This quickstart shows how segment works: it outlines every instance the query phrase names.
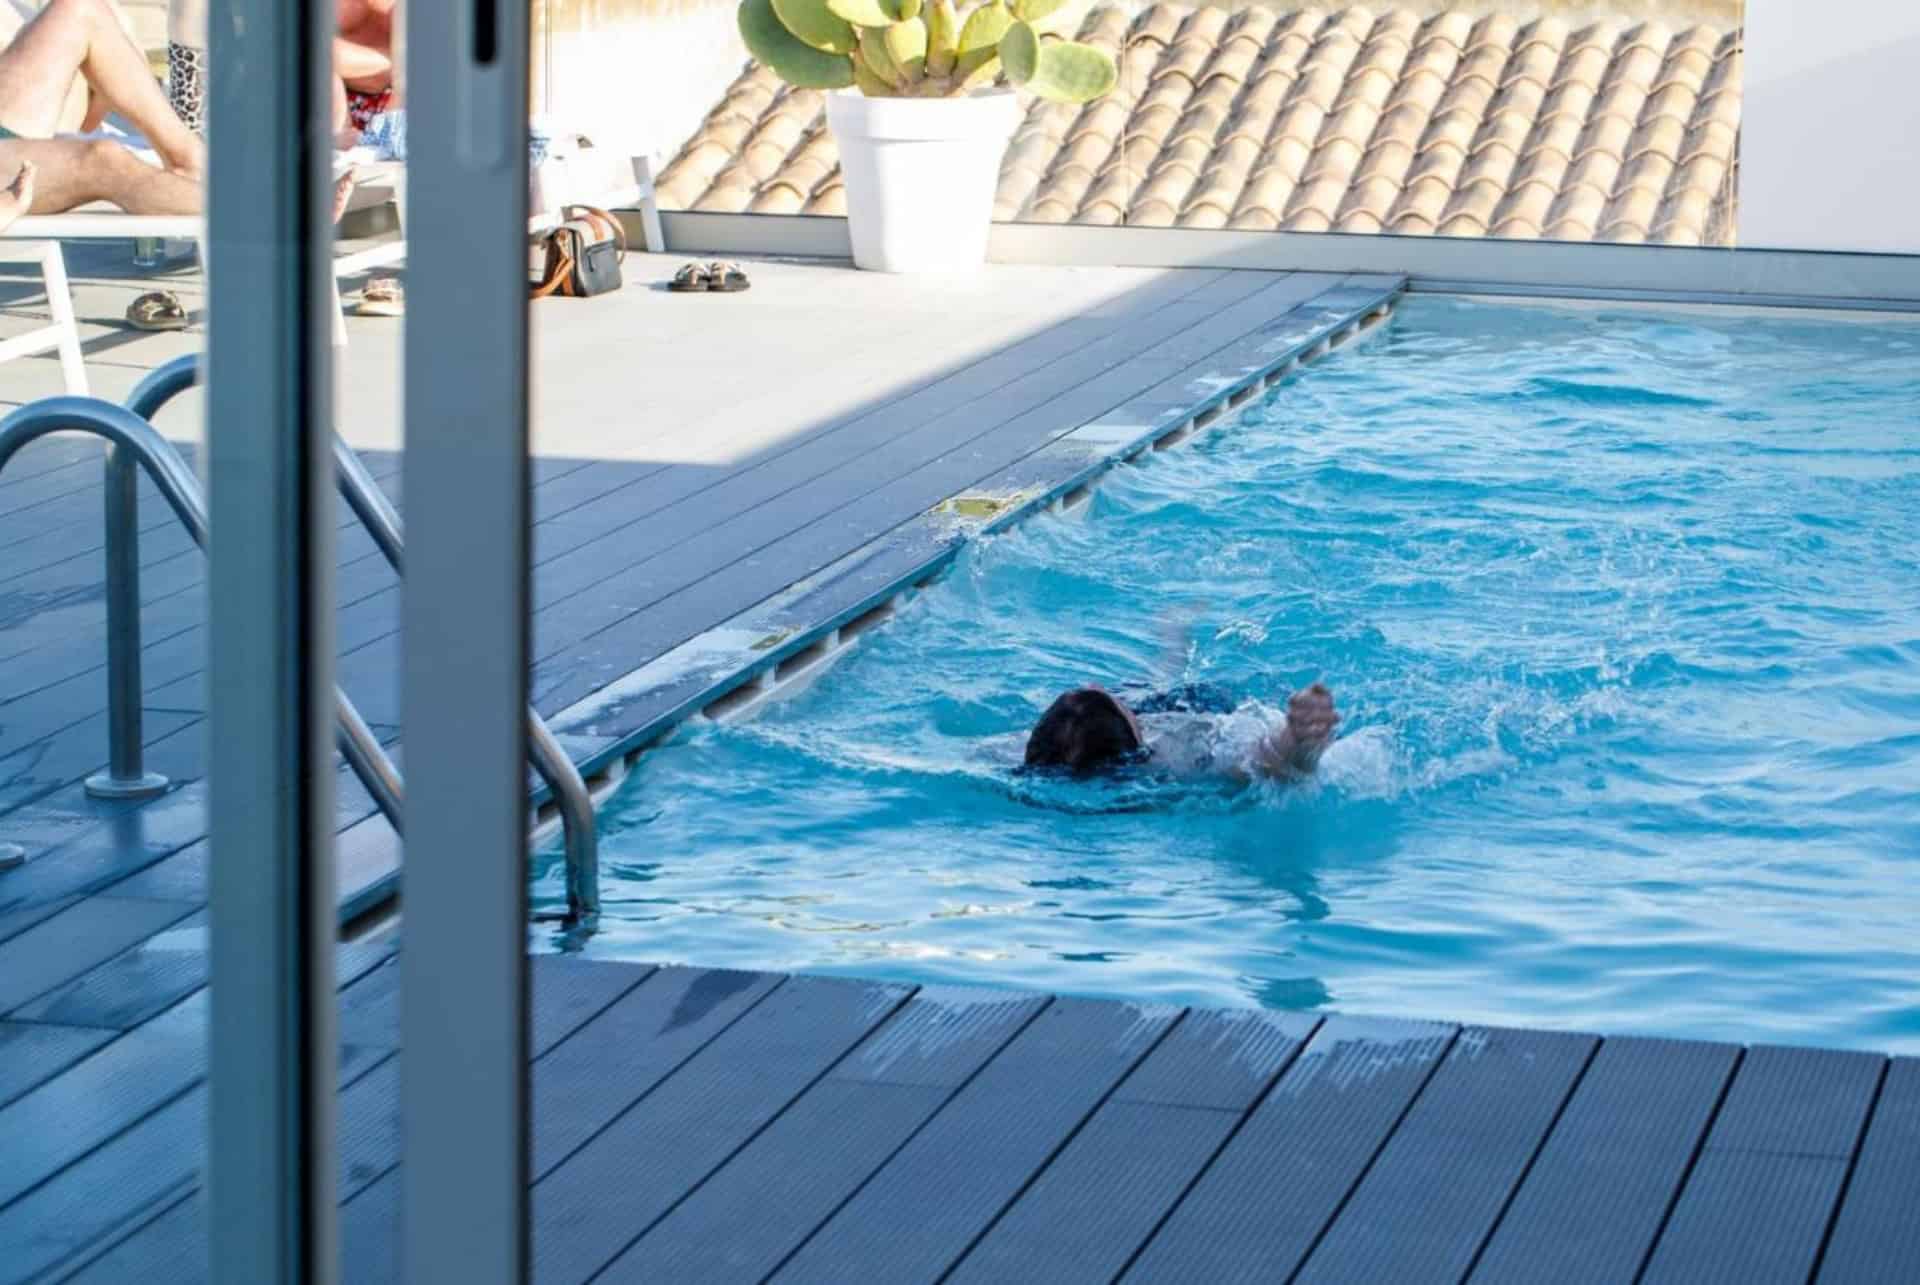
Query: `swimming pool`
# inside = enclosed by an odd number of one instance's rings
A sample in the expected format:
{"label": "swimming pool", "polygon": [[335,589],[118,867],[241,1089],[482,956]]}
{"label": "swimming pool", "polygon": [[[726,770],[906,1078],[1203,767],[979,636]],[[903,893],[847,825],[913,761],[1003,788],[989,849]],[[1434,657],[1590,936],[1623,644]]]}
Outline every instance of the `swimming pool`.
{"label": "swimming pool", "polygon": [[[949,576],[800,696],[746,725],[702,728],[646,755],[603,815],[603,924],[588,953],[1122,996],[1915,1050],[1920,1039],[1920,326],[1880,321],[1662,313],[1413,298],[1378,336],[1322,362],[1205,439],[1108,476],[1082,520],[1039,519],[969,548]],[[1056,691],[1087,681],[1152,689],[1201,680],[1274,705],[1314,677],[1330,684],[1346,717],[1343,736],[1310,786],[1226,788],[1137,777],[1084,785],[1015,773],[1025,731]],[[535,897],[557,901],[561,873],[548,861]]]}

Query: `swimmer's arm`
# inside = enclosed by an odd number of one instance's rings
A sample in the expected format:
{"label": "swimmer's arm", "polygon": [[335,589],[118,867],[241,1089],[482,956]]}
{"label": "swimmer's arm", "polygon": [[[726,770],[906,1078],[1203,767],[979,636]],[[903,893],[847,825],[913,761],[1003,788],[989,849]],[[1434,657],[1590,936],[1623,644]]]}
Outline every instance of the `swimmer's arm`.
{"label": "swimmer's arm", "polygon": [[1333,737],[1339,719],[1330,691],[1322,684],[1317,682],[1290,697],[1285,723],[1275,727],[1261,739],[1254,752],[1251,765],[1255,774],[1283,782],[1296,781],[1312,774]]}

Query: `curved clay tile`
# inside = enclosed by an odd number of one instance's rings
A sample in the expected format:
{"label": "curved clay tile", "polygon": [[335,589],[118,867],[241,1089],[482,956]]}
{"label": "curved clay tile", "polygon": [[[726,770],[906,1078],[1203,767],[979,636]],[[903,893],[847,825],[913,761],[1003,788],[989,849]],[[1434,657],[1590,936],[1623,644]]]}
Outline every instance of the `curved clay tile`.
{"label": "curved clay tile", "polygon": [[1475,19],[1470,13],[1459,11],[1444,11],[1429,18],[1422,31],[1427,39],[1451,46],[1456,56],[1463,55],[1474,31]]}
{"label": "curved clay tile", "polygon": [[1488,229],[1482,212],[1475,209],[1462,209],[1451,214],[1437,225],[1436,234],[1442,236],[1482,238],[1488,236]]}
{"label": "curved clay tile", "polygon": [[804,209],[808,194],[795,184],[783,178],[761,185],[746,210],[751,213],[784,214],[798,214]]}
{"label": "curved clay tile", "polygon": [[1243,71],[1265,56],[1275,28],[1281,23],[1282,15],[1266,8],[1247,8],[1236,11],[1217,41],[1220,58],[1229,65],[1240,67]]}
{"label": "curved clay tile", "polygon": [[1138,171],[1132,170],[1115,160],[1109,162],[1080,201],[1083,209],[1103,205],[1113,205],[1120,211],[1123,220],[1138,188],[1140,176]]}
{"label": "curved clay tile", "polygon": [[1332,230],[1338,232],[1360,234],[1376,234],[1386,229],[1380,217],[1370,210],[1358,209],[1341,214],[1335,221]]}
{"label": "curved clay tile", "polygon": [[1451,180],[1434,176],[1416,178],[1405,187],[1388,216],[1389,225],[1398,226],[1406,219],[1415,219],[1431,227],[1437,223],[1444,212],[1453,190]]}
{"label": "curved clay tile", "polygon": [[1398,179],[1388,174],[1377,173],[1371,176],[1362,175],[1351,184],[1343,197],[1336,213],[1335,224],[1343,230],[1354,230],[1358,223],[1370,224],[1375,231],[1384,224],[1401,189]]}
{"label": "curved clay tile", "polygon": [[1179,226],[1206,229],[1226,228],[1230,212],[1230,208],[1214,201],[1196,201],[1188,204],[1179,217]]}
{"label": "curved clay tile", "polygon": [[1127,223],[1131,225],[1158,227],[1173,226],[1176,209],[1165,201],[1141,198],[1135,201],[1128,210]]}
{"label": "curved clay tile", "polygon": [[1313,207],[1300,210],[1283,218],[1280,225],[1280,230],[1292,232],[1324,232],[1332,230],[1332,221],[1323,208]]}
{"label": "curved clay tile", "polygon": [[1713,196],[1705,191],[1689,189],[1677,193],[1664,202],[1656,215],[1650,239],[1661,243],[1700,244],[1705,243],[1713,202]]}
{"label": "curved clay tile", "polygon": [[1560,240],[1591,240],[1606,202],[1606,192],[1589,184],[1564,186],[1549,215],[1544,232],[1546,238]]}
{"label": "curved clay tile", "polygon": [[1040,223],[1061,224],[1070,222],[1078,207],[1076,203],[1058,199],[1048,195],[1029,206],[1023,221]]}
{"label": "curved clay tile", "polygon": [[1133,24],[1128,39],[1130,44],[1141,43],[1157,44],[1163,47],[1171,43],[1191,11],[1172,4],[1155,4],[1140,14]]}
{"label": "curved clay tile", "polygon": [[844,217],[846,211],[843,185],[836,184],[816,192],[809,202],[804,214],[834,217]]}

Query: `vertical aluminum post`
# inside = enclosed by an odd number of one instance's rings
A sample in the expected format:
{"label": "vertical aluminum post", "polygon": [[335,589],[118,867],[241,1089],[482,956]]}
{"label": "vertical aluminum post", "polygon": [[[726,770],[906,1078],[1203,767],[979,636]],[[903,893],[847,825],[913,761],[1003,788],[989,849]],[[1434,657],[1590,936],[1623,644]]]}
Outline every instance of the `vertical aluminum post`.
{"label": "vertical aluminum post", "polygon": [[409,786],[403,886],[402,1003],[402,1268],[406,1281],[506,1285],[527,1279],[527,872],[526,725],[529,533],[526,343],[528,4],[493,0],[448,0],[408,7],[410,267],[405,379],[407,545],[403,597],[403,730]]}
{"label": "vertical aluminum post", "polygon": [[324,0],[228,0],[208,7],[210,60],[208,444],[210,464],[210,710],[211,949],[209,1226],[211,1279],[236,1285],[331,1285],[338,1274],[333,1114],[336,1068],[334,971],[332,542],[330,266],[332,4]]}
{"label": "vertical aluminum post", "polygon": [[138,463],[130,449],[110,446],[105,468],[105,594],[108,638],[109,770],[86,778],[85,789],[89,795],[104,798],[144,798],[164,792],[168,778],[145,770],[143,745],[138,520]]}

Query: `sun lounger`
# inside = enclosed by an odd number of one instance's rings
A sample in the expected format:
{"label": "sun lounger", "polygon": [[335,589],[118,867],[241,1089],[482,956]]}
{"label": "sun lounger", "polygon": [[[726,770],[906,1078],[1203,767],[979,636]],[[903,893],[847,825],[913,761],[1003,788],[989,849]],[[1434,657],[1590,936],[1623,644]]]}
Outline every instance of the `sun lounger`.
{"label": "sun lounger", "polygon": [[[134,216],[105,205],[60,214],[22,217],[0,235],[0,240],[15,244],[0,250],[0,257],[25,258],[39,262],[49,302],[50,324],[0,343],[0,361],[58,351],[66,387],[71,394],[87,392],[76,319],[60,241],[147,238],[191,241],[200,247],[204,264],[205,221],[199,216]],[[592,202],[608,208],[639,208],[646,249],[657,252],[666,249],[655,200],[650,159],[639,155],[630,159],[630,179],[617,179],[607,172],[610,189],[597,193]],[[405,236],[337,256],[334,261],[334,340],[343,347],[347,337],[337,281],[403,262],[406,256]],[[396,163],[359,167],[355,198],[348,211],[391,199],[404,215],[404,168]],[[532,216],[529,234],[551,229],[559,218],[552,210]]]}

